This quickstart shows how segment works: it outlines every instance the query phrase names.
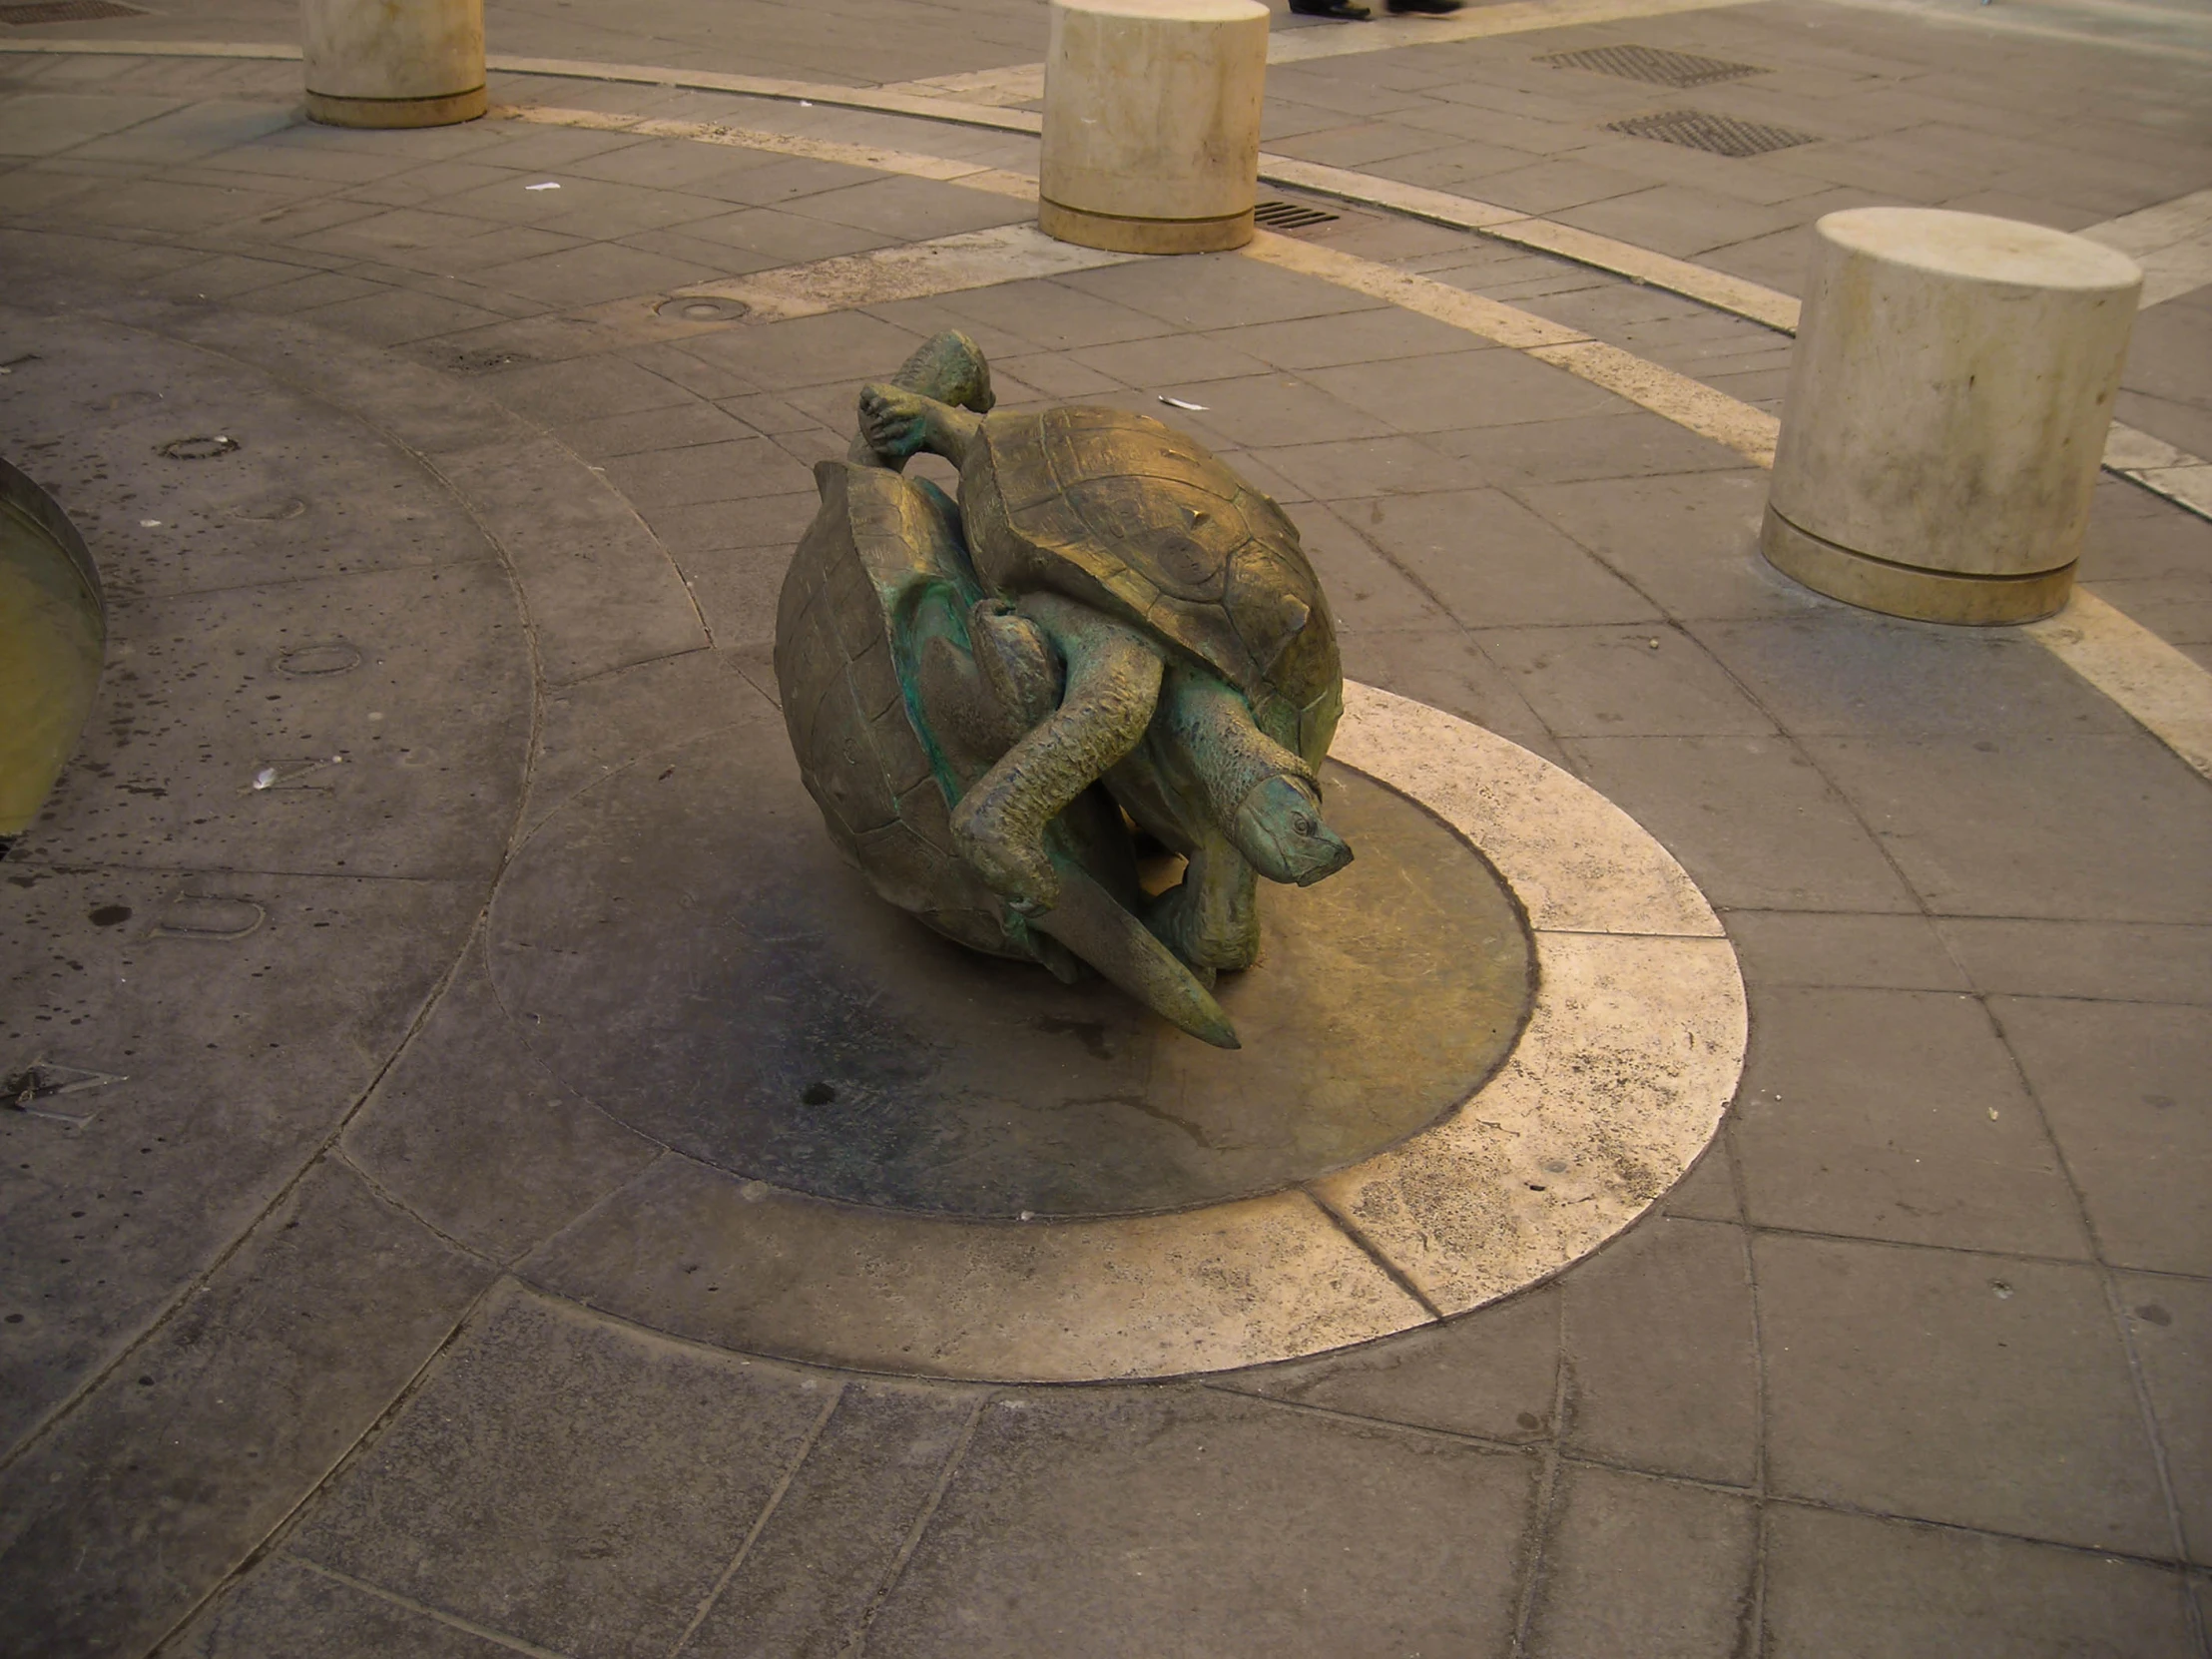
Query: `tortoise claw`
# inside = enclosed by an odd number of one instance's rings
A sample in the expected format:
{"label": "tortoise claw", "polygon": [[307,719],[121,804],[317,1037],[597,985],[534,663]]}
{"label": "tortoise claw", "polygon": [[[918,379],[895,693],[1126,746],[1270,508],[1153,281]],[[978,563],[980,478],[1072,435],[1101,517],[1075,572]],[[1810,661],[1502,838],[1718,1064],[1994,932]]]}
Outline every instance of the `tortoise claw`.
{"label": "tortoise claw", "polygon": [[1009,831],[1000,813],[991,811],[998,798],[977,789],[953,812],[951,827],[955,847],[991,888],[1005,898],[1018,914],[1033,917],[1051,908],[1060,899],[1062,877],[1038,838],[1026,842]]}
{"label": "tortoise claw", "polygon": [[904,460],[920,450],[927,435],[928,423],[924,399],[912,391],[879,382],[864,384],[858,398],[858,422],[861,436],[875,453],[887,460]]}
{"label": "tortoise claw", "polygon": [[1065,864],[1060,901],[1031,924],[1065,944],[1110,981],[1180,1029],[1216,1047],[1231,1049],[1242,1047],[1233,1024],[1212,995],[1187,966],[1079,865]]}

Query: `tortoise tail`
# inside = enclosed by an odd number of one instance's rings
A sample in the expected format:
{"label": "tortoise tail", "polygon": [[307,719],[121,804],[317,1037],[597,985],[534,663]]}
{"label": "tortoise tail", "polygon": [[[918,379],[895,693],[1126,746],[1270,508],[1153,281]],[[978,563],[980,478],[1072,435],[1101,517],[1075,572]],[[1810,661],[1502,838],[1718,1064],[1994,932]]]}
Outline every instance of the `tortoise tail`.
{"label": "tortoise tail", "polygon": [[1061,879],[1060,895],[1051,909],[1029,918],[1030,926],[1057,939],[1099,971],[1102,976],[1187,1033],[1219,1048],[1234,1049],[1242,1046],[1232,1023],[1212,995],[1162,941],[1072,859],[1055,859]]}

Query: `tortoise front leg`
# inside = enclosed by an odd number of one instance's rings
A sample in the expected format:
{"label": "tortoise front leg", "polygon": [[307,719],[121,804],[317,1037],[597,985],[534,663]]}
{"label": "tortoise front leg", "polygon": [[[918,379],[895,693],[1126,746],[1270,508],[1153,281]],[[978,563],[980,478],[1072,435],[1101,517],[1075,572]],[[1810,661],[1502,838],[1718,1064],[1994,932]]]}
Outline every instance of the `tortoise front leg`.
{"label": "tortoise front leg", "polygon": [[1060,706],[1023,736],[956,805],[951,822],[955,845],[991,886],[1029,915],[1047,910],[1059,899],[1060,879],[1042,845],[1045,826],[1142,739],[1154,712],[1164,669],[1158,650],[1135,631],[1072,602],[1047,594],[1023,599],[1019,611],[1042,627],[1066,662],[1066,685]]}
{"label": "tortoise front leg", "polygon": [[1183,879],[1152,902],[1146,913],[1147,924],[1180,958],[1210,978],[1211,973],[1249,968],[1259,956],[1260,936],[1255,870],[1245,856],[1218,831],[1210,830],[1191,851]]}
{"label": "tortoise front leg", "polygon": [[897,469],[916,452],[936,453],[960,467],[983,422],[979,415],[949,405],[917,391],[880,381],[864,384],[858,398],[858,433],[854,448],[864,445],[881,463]]}
{"label": "tortoise front leg", "polygon": [[[947,413],[955,407],[985,414],[995,405],[987,364],[979,347],[964,333],[949,329],[927,338],[890,378],[887,387],[875,386],[878,395],[871,400],[863,391],[860,428],[846,456],[852,464],[885,466],[897,472],[916,449],[933,447],[926,441],[933,416],[887,394],[912,394],[944,406]],[[880,446],[869,434],[871,411],[883,430],[884,441]],[[960,441],[960,431],[947,428],[948,441]]]}

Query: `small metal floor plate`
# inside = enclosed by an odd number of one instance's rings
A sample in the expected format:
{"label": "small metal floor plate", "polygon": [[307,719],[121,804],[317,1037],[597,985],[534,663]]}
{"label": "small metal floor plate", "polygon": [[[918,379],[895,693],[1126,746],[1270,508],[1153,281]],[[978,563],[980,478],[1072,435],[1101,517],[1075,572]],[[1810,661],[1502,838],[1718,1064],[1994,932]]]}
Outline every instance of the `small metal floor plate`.
{"label": "small metal floor plate", "polygon": [[1690,110],[1676,110],[1636,116],[1605,124],[1605,130],[1654,140],[1732,158],[1747,158],[1818,142],[1818,136],[1766,124]]}
{"label": "small metal floor plate", "polygon": [[1616,45],[1545,55],[1536,60],[1554,67],[1586,71],[1657,85],[1687,88],[1770,72],[1760,66],[1635,45]]}

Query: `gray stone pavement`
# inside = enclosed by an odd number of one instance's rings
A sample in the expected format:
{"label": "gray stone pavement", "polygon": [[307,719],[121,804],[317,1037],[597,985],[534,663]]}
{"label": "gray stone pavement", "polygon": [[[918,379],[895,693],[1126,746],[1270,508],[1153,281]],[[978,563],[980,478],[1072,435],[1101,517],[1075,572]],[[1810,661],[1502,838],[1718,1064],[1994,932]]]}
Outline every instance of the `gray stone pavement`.
{"label": "gray stone pavement", "polygon": [[[1144,264],[770,324],[652,328],[632,301],[703,280],[1024,219],[1021,203],[814,159],[506,122],[379,136],[302,126],[293,65],[0,56],[0,448],[70,507],[110,584],[111,670],[80,760],[5,865],[0,1055],[129,1076],[81,1101],[90,1121],[1,1116],[0,1650],[12,1654],[426,1654],[2204,1655],[2212,1588],[2212,1241],[2204,1198],[2212,1155],[2212,798],[2203,779],[2028,640],[1893,623],[1812,598],[1763,570],[1751,548],[1765,480],[1734,453],[1548,366],[1343,289],[1232,256]],[[763,722],[776,580],[814,501],[808,463],[843,448],[854,385],[947,323],[976,333],[1009,403],[1077,397],[1178,413],[1297,516],[1343,619],[1348,673],[1483,723],[1595,784],[1667,843],[1722,911],[1752,998],[1750,1069],[1716,1149],[1641,1225],[1551,1283],[1452,1323],[1326,1358],[1169,1383],[1028,1389],[862,1376],[679,1342],[542,1290],[543,1247],[664,1153],[559,1086],[492,991],[480,918],[524,837],[612,766]],[[1770,4],[1278,69],[1270,147],[1523,206],[1789,287],[1794,233],[1845,200],[1936,201],[2085,224],[2212,184],[2198,68],[1781,0]],[[1348,211],[1322,239],[1548,314],[1758,403],[1778,397],[1785,342],[1695,304],[1458,233]],[[1728,163],[1592,131],[1654,90],[1534,64],[1536,52],[1622,39],[1772,65],[1778,77],[1696,89],[1695,105],[1833,134],[1823,145]],[[2202,660],[2212,652],[2212,524],[2108,479],[2083,575],[2123,610]],[[955,127],[667,90],[507,77],[498,98],[690,118],[1030,168],[1028,141]],[[2145,311],[2125,418],[2208,453],[2203,292]],[[761,7],[805,44],[777,66],[883,81],[831,13]],[[1011,8],[906,76],[1029,59]],[[889,58],[922,8],[854,10]],[[174,462],[157,445],[218,430],[236,454]]]}

